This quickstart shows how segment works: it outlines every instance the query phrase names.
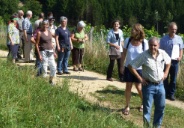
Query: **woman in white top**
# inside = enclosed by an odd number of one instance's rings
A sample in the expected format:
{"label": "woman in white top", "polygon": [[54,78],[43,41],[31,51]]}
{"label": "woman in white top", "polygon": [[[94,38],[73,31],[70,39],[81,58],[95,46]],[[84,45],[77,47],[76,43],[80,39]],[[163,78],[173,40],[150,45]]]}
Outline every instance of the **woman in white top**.
{"label": "woman in white top", "polygon": [[[120,21],[118,20],[114,20],[112,24],[113,28],[114,29],[111,29],[108,33],[107,38],[107,42],[109,45],[111,50],[111,48],[114,48],[118,50],[122,53],[123,52],[122,45],[124,40],[123,35],[123,33],[121,29],[119,29],[120,25]],[[123,75],[121,74],[120,70],[121,56],[118,58],[117,59],[112,58],[110,53],[109,52],[110,62],[110,63],[107,70],[107,78],[105,78],[109,81],[113,81],[112,76],[113,69],[115,61],[116,60],[117,60],[118,69],[118,73],[120,81],[121,81]]]}
{"label": "woman in white top", "polygon": [[[142,87],[141,82],[130,72],[128,68],[128,64],[140,54],[144,51],[148,49],[148,42],[145,38],[145,34],[143,28],[141,24],[137,23],[138,24],[134,24],[131,31],[131,36],[125,40],[124,45],[122,59],[121,67],[121,71],[124,75],[124,80],[126,83],[125,97],[126,99],[126,105],[122,112],[123,112],[124,115],[128,115],[130,110],[130,105],[131,91],[133,83],[135,83],[136,88],[141,99],[142,101],[142,90],[141,92]],[[140,67],[136,69],[141,76],[142,74],[142,67]],[[139,111],[141,111],[143,110],[143,106],[141,102],[141,105],[139,109]],[[124,63],[125,61],[125,65]]]}

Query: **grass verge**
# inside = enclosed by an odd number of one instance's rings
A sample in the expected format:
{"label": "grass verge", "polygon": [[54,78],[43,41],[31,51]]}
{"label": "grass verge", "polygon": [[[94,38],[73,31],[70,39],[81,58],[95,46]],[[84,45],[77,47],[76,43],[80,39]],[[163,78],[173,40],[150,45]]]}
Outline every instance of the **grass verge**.
{"label": "grass verge", "polygon": [[[94,94],[91,95],[93,95],[97,98],[102,102],[111,103],[111,105],[115,108],[119,108],[126,107],[122,105],[124,104],[125,106],[124,90],[121,90],[113,86],[110,85],[104,89],[100,91],[98,91]],[[165,113],[163,121],[162,128],[183,128],[184,126],[184,122],[183,118],[184,110],[168,105],[166,105]],[[138,107],[139,107],[141,102],[139,97],[138,94],[132,93],[131,101],[130,103],[131,107],[130,114],[129,116],[124,116],[124,118],[131,121],[135,123],[135,124],[142,125],[142,113],[138,111]],[[152,109],[152,116],[153,118],[153,113],[154,107]]]}
{"label": "grass verge", "polygon": [[136,126],[132,122],[123,120],[121,116],[117,113],[113,113],[109,108],[104,108],[97,105],[93,105],[81,99],[75,94],[69,92],[69,82],[66,78],[59,86],[50,86],[47,80],[39,77],[34,77],[35,71],[34,73],[33,67],[26,66],[24,67],[19,67],[5,61],[0,60],[0,96],[0,126],[4,128],[15,127],[29,127],[60,128],[58,127],[67,128],[95,128],[93,127],[102,128],[127,128],[131,127],[136,128]]}

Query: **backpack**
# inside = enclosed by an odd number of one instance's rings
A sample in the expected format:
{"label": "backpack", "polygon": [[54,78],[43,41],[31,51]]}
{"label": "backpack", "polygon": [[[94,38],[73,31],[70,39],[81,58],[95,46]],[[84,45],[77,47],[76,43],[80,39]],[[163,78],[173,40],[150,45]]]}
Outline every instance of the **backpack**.
{"label": "backpack", "polygon": [[[131,41],[131,38],[129,38],[128,43],[126,47],[127,50]],[[142,42],[142,50],[144,51],[145,50],[144,47],[144,39]]]}

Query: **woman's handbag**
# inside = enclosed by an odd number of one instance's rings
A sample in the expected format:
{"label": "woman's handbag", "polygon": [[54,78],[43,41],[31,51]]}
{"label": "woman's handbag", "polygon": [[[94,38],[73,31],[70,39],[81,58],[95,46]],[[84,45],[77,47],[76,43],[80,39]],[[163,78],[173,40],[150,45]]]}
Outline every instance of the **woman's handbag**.
{"label": "woman's handbag", "polygon": [[[116,48],[111,46],[109,52],[109,56],[111,60],[112,58],[112,60],[121,58],[121,54],[120,49],[116,49]],[[118,41],[118,45],[120,46],[120,38]]]}
{"label": "woman's handbag", "polygon": [[111,59],[117,59],[121,58],[121,53],[119,48],[119,50],[114,47],[110,47],[110,55],[109,55]]}

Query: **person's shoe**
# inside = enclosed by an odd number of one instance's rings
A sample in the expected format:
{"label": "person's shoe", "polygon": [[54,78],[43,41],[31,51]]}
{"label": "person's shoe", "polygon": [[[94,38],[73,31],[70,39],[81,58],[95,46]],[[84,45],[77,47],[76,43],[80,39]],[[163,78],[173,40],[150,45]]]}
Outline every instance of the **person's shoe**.
{"label": "person's shoe", "polygon": [[111,78],[107,78],[108,81],[113,81],[113,79]]}
{"label": "person's shoe", "polygon": [[60,75],[64,74],[61,72],[56,73],[59,75]]}
{"label": "person's shoe", "polygon": [[56,84],[51,80],[49,80],[50,85],[54,86]]}
{"label": "person's shoe", "polygon": [[65,74],[70,74],[70,72],[62,72]]}
{"label": "person's shoe", "polygon": [[170,96],[170,100],[172,101],[175,101],[175,97],[173,96],[174,95]]}
{"label": "person's shoe", "polygon": [[83,71],[83,68],[81,67],[79,67],[79,71]]}
{"label": "person's shoe", "polygon": [[130,108],[129,107],[125,107],[122,111],[122,114],[125,115],[129,115],[130,111]]}
{"label": "person's shoe", "polygon": [[77,71],[79,70],[75,67],[74,69],[73,67],[73,71]]}

